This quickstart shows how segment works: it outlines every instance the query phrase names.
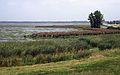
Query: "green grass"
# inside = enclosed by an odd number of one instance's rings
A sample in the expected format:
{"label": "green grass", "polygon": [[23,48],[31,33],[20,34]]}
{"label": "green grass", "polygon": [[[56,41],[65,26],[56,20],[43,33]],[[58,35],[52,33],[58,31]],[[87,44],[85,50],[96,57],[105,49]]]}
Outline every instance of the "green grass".
{"label": "green grass", "polygon": [[1,64],[0,65],[1,66],[10,66],[29,65],[43,63],[55,62],[69,60],[75,59],[79,59],[90,55],[91,52],[86,50],[81,51],[80,47],[81,48],[85,48],[81,45],[85,45],[81,43],[79,45],[71,46],[73,42],[73,39],[72,41],[66,40],[62,41],[64,40],[51,40],[43,41],[27,42],[8,42],[0,43],[0,63],[3,63]]}
{"label": "green grass", "polygon": [[45,40],[43,39],[39,41],[27,42],[1,42],[0,45],[0,66],[4,67],[11,66],[31,65],[36,64],[48,63],[52,62],[56,62],[70,60],[77,59],[86,58],[91,55],[92,52],[91,49],[96,48],[99,50],[105,50],[117,48],[120,48],[120,34],[113,34],[111,35],[105,35],[89,36],[73,37],[65,38],[47,39]]}
{"label": "green grass", "polygon": [[88,57],[90,58],[84,58],[80,60],[75,60],[65,61],[54,63],[40,64],[28,66],[24,66],[12,67],[1,67],[0,70],[0,74],[3,75],[119,75],[120,71],[120,49],[112,49],[114,50],[98,51],[94,51],[91,56]]}
{"label": "green grass", "polygon": [[119,75],[120,73],[120,59],[119,61],[120,57],[119,58],[115,58],[113,59],[111,58],[106,60],[102,60],[94,62],[87,64],[80,64],[76,65],[70,69],[69,70],[65,69],[64,69],[57,71],[58,70],[54,71],[55,70],[51,71],[38,71],[27,73],[22,73],[17,75],[79,75],[77,74],[82,75]]}
{"label": "green grass", "polygon": [[99,73],[102,74],[100,73],[104,74],[108,74],[106,73],[110,74],[119,75],[120,73],[120,59],[119,61],[120,57],[115,57],[117,58],[110,58],[98,61],[87,64],[80,65],[79,63],[79,65],[75,65],[73,68],[75,69],[75,72],[84,73],[91,72],[93,74],[98,72],[99,75]]}
{"label": "green grass", "polygon": [[[18,75],[119,75],[120,73],[120,56],[117,54],[111,51],[115,51],[113,50],[109,51],[105,51],[107,52],[110,52],[117,55],[113,57],[106,57],[97,59],[97,58],[92,59],[88,58],[90,59],[85,59],[81,61],[77,64],[75,64],[75,63],[69,66],[69,68],[58,67],[60,68],[58,70],[57,68],[52,70],[53,69],[46,70],[42,70],[34,71],[26,73],[21,73]],[[83,63],[81,65],[81,62],[85,62]],[[105,53],[103,52],[102,52],[103,54]],[[77,60],[76,63],[78,62]],[[119,52],[119,49],[118,50]]]}
{"label": "green grass", "polygon": [[40,41],[17,42],[0,42],[0,75],[119,75],[120,71],[120,34],[108,34],[104,35],[95,35],[87,36],[89,35],[81,36],[72,36],[68,37],[52,38],[38,38],[36,39]]}

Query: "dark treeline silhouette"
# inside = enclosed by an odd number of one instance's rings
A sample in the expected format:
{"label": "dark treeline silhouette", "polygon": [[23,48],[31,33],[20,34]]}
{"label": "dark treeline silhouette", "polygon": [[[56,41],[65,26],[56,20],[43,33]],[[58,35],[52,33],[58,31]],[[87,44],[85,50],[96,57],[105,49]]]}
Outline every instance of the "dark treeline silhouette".
{"label": "dark treeline silhouette", "polygon": [[97,10],[98,11],[96,11],[93,13],[89,14],[88,20],[90,21],[91,27],[92,28],[100,28],[100,25],[102,25],[104,20],[103,18],[103,14],[101,14],[101,12]]}
{"label": "dark treeline silhouette", "polygon": [[108,24],[120,24],[120,20],[114,20],[112,21],[107,21]]}

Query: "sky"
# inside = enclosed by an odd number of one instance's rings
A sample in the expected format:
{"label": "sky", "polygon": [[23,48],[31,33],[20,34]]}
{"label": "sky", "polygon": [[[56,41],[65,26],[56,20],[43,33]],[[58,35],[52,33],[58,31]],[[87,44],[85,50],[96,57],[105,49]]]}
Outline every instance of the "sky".
{"label": "sky", "polygon": [[120,0],[0,0],[0,21],[87,21],[88,17],[88,15],[96,10],[100,10],[104,15],[105,20],[119,20],[120,18]]}

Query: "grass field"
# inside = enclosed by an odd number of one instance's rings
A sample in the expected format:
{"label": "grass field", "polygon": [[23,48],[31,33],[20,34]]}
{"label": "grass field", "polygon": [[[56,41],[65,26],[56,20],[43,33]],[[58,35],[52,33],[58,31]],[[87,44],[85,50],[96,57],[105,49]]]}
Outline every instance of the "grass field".
{"label": "grass field", "polygon": [[113,49],[115,50],[111,49],[113,50],[99,51],[94,51],[90,57],[89,58],[85,58],[80,60],[76,60],[64,61],[55,63],[39,64],[28,66],[11,67],[1,67],[0,70],[0,74],[3,75],[119,75],[120,71],[120,49]]}

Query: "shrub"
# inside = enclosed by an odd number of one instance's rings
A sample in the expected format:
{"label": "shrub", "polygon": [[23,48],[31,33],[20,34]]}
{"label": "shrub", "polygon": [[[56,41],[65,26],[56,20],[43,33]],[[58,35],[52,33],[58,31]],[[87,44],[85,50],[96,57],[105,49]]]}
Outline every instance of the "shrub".
{"label": "shrub", "polygon": [[103,43],[99,44],[98,48],[101,50],[111,49],[112,47],[113,46],[109,43]]}
{"label": "shrub", "polygon": [[87,41],[83,39],[79,39],[76,41],[71,43],[70,45],[71,49],[79,50],[84,49],[89,49],[90,46],[89,45]]}
{"label": "shrub", "polygon": [[23,56],[21,62],[22,65],[30,65],[35,64],[35,63],[32,56],[28,55],[27,56]]}
{"label": "shrub", "polygon": [[16,57],[12,57],[6,58],[0,57],[0,67],[7,67],[19,65],[19,62]]}

